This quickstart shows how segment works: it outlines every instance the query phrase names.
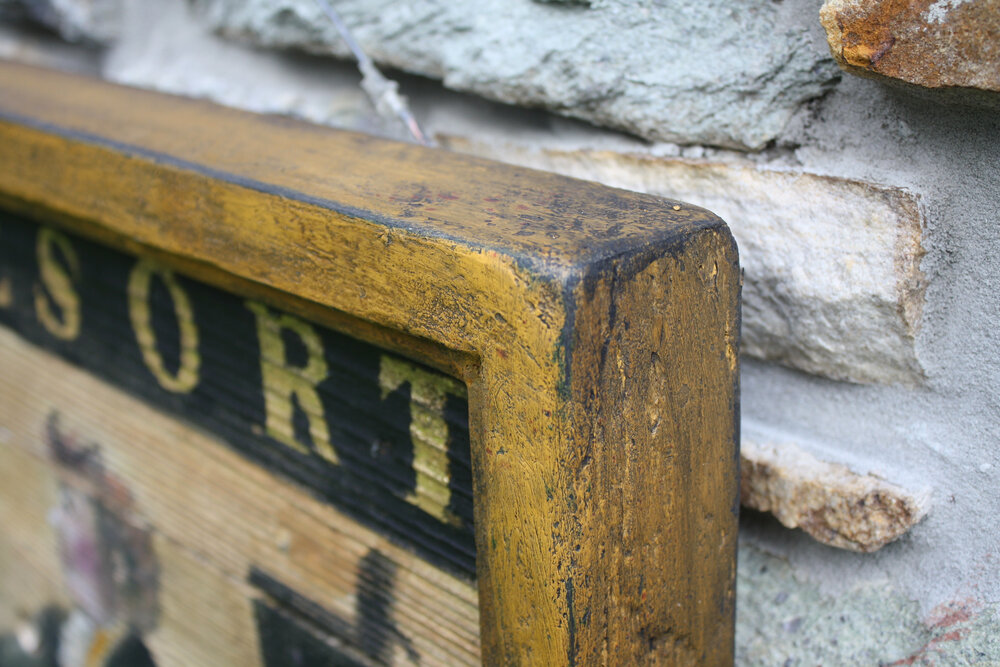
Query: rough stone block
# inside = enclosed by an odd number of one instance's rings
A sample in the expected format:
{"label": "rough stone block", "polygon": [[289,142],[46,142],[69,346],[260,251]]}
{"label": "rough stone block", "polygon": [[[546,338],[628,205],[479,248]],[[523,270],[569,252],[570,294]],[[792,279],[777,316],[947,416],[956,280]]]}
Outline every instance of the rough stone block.
{"label": "rough stone block", "polygon": [[1000,665],[1000,607],[994,599],[984,604],[956,591],[953,598],[927,609],[883,580],[858,584],[848,591],[829,591],[785,560],[743,541],[738,555],[737,666],[873,665],[930,667],[934,665]]}
{"label": "rough stone block", "polygon": [[119,34],[123,0],[0,0],[0,16],[10,16],[28,18],[55,30],[66,40],[76,42],[80,41],[101,44],[112,42]]}
{"label": "rough stone block", "polygon": [[927,511],[927,501],[875,476],[854,473],[845,466],[821,461],[793,444],[785,443],[774,445],[745,434],[741,443],[741,502],[743,506],[774,514],[783,525],[789,528],[800,528],[819,541],[828,545],[859,552],[871,552],[900,537],[924,517]]}
{"label": "rough stone block", "polygon": [[923,88],[965,93],[965,98],[1000,107],[1000,0],[919,0],[903,3],[892,0],[827,0],[820,13],[832,54],[846,72],[912,84]]}
{"label": "rough stone block", "polygon": [[[336,7],[363,47],[379,63],[443,80],[447,87],[522,106],[542,106],[562,114],[620,129],[654,140],[756,149],[774,139],[800,104],[825,92],[837,78],[837,67],[812,44],[807,26],[795,26],[790,12],[771,0],[702,0],[677,3],[637,3],[626,0],[606,0],[591,4],[534,2],[530,0],[485,0],[473,4],[426,0],[407,2],[344,0]],[[210,22],[224,35],[271,47],[291,47],[347,57],[346,47],[314,0],[196,0]]]}
{"label": "rough stone block", "polygon": [[685,201],[710,209],[726,220],[738,242],[744,271],[743,310],[743,352],[753,357],[775,361],[814,374],[853,382],[919,384],[924,376],[914,348],[924,300],[925,279],[919,267],[922,256],[922,215],[917,197],[906,190],[841,178],[762,168],[744,163],[718,163],[597,151],[560,152],[453,139],[445,143],[454,149]]}
{"label": "rough stone block", "polygon": [[18,23],[0,23],[0,58],[38,66],[46,67],[95,76],[100,75],[100,62],[101,50],[68,43],[57,36],[40,31],[26,31],[18,30]]}

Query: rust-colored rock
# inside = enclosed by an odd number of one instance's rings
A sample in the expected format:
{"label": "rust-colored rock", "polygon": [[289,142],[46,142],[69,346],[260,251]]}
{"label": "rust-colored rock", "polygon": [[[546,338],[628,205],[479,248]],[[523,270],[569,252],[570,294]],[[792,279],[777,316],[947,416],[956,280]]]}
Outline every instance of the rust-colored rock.
{"label": "rust-colored rock", "polygon": [[827,0],[820,12],[832,54],[844,70],[855,74],[897,81],[929,89],[964,89],[966,99],[1000,106],[1000,33],[1000,0]]}
{"label": "rust-colored rock", "polygon": [[828,545],[858,552],[872,552],[903,535],[927,514],[927,500],[872,475],[857,474],[842,465],[823,462],[788,442],[778,445],[762,444],[745,435],[741,447],[741,504],[749,508],[772,513],[787,528],[800,528],[817,540]]}

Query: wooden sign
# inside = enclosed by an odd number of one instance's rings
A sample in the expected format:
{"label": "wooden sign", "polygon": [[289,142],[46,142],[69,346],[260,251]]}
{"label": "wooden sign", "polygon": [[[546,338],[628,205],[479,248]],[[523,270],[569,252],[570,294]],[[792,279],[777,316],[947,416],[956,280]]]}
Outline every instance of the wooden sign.
{"label": "wooden sign", "polygon": [[696,207],[489,162],[14,65],[0,65],[0,523],[0,654],[97,659],[96,664],[726,664],[732,661],[737,485],[738,271],[735,247],[723,222]]}

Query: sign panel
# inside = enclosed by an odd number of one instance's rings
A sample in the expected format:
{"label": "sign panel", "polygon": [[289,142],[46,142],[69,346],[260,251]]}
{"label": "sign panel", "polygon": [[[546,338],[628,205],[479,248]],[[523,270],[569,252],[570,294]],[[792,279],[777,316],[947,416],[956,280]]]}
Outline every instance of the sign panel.
{"label": "sign panel", "polygon": [[0,654],[99,656],[107,664],[552,664],[728,664],[732,655],[737,510],[739,271],[735,246],[722,220],[697,207],[476,159],[0,62],[0,207],[20,215],[0,216]]}
{"label": "sign panel", "polygon": [[26,338],[126,390],[208,430],[256,462],[298,481],[318,496],[446,569],[471,579],[475,574],[467,396],[463,383],[387,351],[311,323],[266,304],[217,290],[148,260],[132,257],[61,231],[7,215],[0,218],[0,258],[5,306],[0,307],[0,321]]}
{"label": "sign panel", "polygon": [[389,664],[450,665],[479,664],[479,614],[474,584],[435,566],[306,490],[302,485],[261,466],[216,437],[54,355],[0,325],[0,489],[0,654],[4,665],[61,654],[60,664],[142,665],[134,657],[115,662],[113,653],[143,647],[156,665],[289,665],[300,656],[311,664]]}
{"label": "sign panel", "polygon": [[[436,664],[411,637],[415,629],[395,619],[397,570],[413,570],[417,557],[443,573],[418,578],[420,596],[454,597],[434,584],[435,575],[473,599],[474,553],[466,389],[462,383],[428,367],[260,303],[215,289],[160,265],[9,214],[0,214],[0,326],[98,378],[88,396],[60,400],[58,386],[21,414],[39,411],[38,403],[50,405],[23,433],[42,448],[61,500],[48,509],[54,520],[32,526],[32,533],[53,531],[60,555],[59,572],[46,575],[66,581],[62,594],[24,601],[38,616],[39,629],[49,623],[48,645],[35,648],[57,654],[59,644],[76,641],[112,664],[156,664],[145,644],[161,642],[160,589],[176,575],[158,558],[152,536],[163,529],[132,496],[134,487],[148,492],[130,471],[110,470],[103,457],[121,455],[120,416],[112,406],[122,398],[102,387],[104,380],[160,412],[205,430],[211,450],[215,439],[264,469],[292,481],[292,485],[344,514],[332,524],[349,533],[354,520],[400,547],[387,555],[385,547],[367,546],[360,558],[342,557],[329,565],[346,569],[355,603],[339,616],[315,601],[314,581],[297,590],[275,576],[273,559],[248,562],[246,578],[260,657],[264,665],[401,663]],[[426,605],[422,612],[435,621],[419,632],[445,646],[456,621]],[[169,537],[188,552],[224,547],[224,536],[200,538],[190,529]],[[461,651],[448,652],[442,664],[456,664],[476,655],[478,630],[473,622]],[[105,420],[104,442],[81,442],[87,433],[66,424]],[[162,481],[157,489],[184,510],[190,486]],[[102,619],[84,638],[74,636],[69,618]],[[252,526],[257,518],[221,504],[223,520]],[[217,470],[205,483],[225,495],[234,491]],[[287,541],[318,538],[312,531],[298,533],[292,521],[283,526]],[[7,362],[3,395],[18,391],[16,371]],[[97,549],[97,564],[83,565],[79,551]],[[25,422],[5,411],[0,420],[8,430]],[[52,365],[47,353],[28,352],[39,368]],[[213,663],[224,659],[207,641],[200,648]],[[173,448],[170,438],[153,437],[153,447]],[[192,526],[200,523],[194,505],[186,509]],[[149,455],[149,466],[158,468],[164,452]],[[24,510],[17,495],[8,488],[7,501]],[[219,615],[237,612],[240,604],[218,607]],[[208,451],[199,467],[215,470]],[[133,633],[115,631],[125,624]]]}

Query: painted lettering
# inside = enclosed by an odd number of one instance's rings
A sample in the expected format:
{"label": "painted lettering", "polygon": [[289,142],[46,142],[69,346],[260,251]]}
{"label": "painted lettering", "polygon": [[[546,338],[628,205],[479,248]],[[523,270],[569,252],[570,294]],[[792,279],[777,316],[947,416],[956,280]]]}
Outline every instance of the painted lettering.
{"label": "painted lettering", "polygon": [[8,308],[13,305],[13,288],[9,277],[5,275],[0,275],[0,308]]}
{"label": "painted lettering", "polygon": [[[34,300],[37,317],[47,331],[57,338],[68,341],[74,340],[79,336],[81,323],[81,309],[80,298],[73,285],[73,279],[79,279],[79,261],[68,237],[59,232],[49,228],[41,228],[37,236],[36,251],[41,283],[34,286]],[[56,248],[61,254],[65,264],[57,261]]]}
{"label": "painted lettering", "polygon": [[449,436],[448,424],[443,415],[448,394],[466,398],[466,390],[463,384],[449,377],[427,371],[411,363],[382,354],[380,365],[379,382],[383,399],[404,384],[409,383],[411,392],[410,409],[410,434],[413,447],[413,467],[416,474],[416,489],[407,496],[406,500],[445,523],[459,525],[461,520],[448,509],[451,501],[450,477],[448,452]]}
{"label": "painted lettering", "polygon": [[[331,443],[322,403],[316,386],[328,376],[328,369],[321,338],[311,325],[290,315],[271,312],[265,305],[248,300],[245,305],[255,314],[261,355],[261,369],[266,415],[265,429],[268,435],[302,453],[309,453],[307,446],[296,439],[293,424],[293,396],[308,419],[309,431],[316,452],[331,463],[339,464],[339,458]],[[307,361],[302,367],[289,364],[282,334],[283,330],[295,334],[302,343],[307,353]]]}
{"label": "painted lettering", "polygon": [[468,577],[474,577],[473,509],[465,384],[423,365],[280,309],[280,298],[273,306],[204,284],[171,265],[122,253],[61,230],[46,229],[13,216],[0,219],[0,324],[51,353],[68,360],[161,411],[213,435],[250,460],[308,489],[310,493],[371,529],[406,545],[422,558]]}
{"label": "painted lettering", "polygon": [[[198,385],[201,360],[198,348],[199,337],[190,301],[187,294],[177,281],[172,271],[156,265],[148,260],[139,260],[129,275],[127,289],[130,320],[146,366],[164,389],[176,393],[189,393]],[[150,304],[150,293],[154,276],[158,278],[167,289],[173,303],[180,334],[180,363],[176,373],[172,373],[166,368],[163,357],[157,347],[157,341],[152,326],[152,314]]]}

